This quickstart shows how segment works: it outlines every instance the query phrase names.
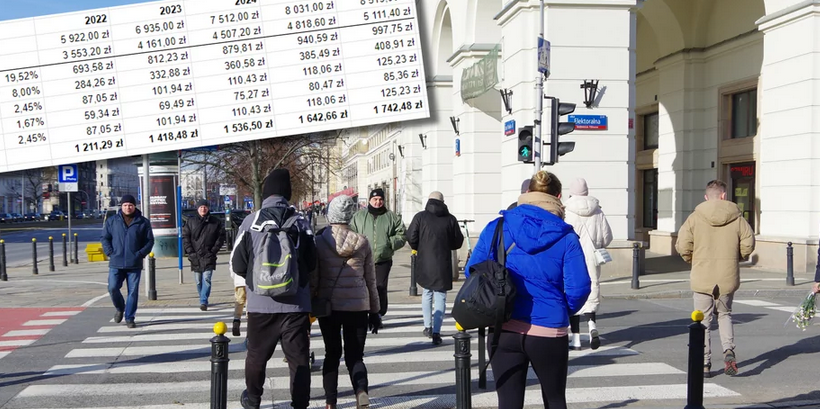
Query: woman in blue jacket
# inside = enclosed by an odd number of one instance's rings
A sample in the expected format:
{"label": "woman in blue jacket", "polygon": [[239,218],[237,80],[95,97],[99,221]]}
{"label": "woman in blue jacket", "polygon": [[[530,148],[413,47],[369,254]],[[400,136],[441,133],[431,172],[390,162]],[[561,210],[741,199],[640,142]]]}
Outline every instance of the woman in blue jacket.
{"label": "woman in blue jacket", "polygon": [[[579,239],[572,226],[564,222],[564,209],[560,200],[562,187],[558,178],[546,171],[540,171],[531,179],[529,191],[518,198],[518,207],[502,212],[504,244],[508,251],[506,266],[517,289],[511,320],[502,325],[499,344],[491,363],[498,399],[498,409],[518,409],[523,407],[528,368],[530,363],[539,379],[545,409],[563,409],[567,408],[565,395],[568,366],[568,317],[580,310],[590,294],[591,284]],[[494,231],[498,218],[488,224],[482,232],[465,270],[467,276],[471,266],[492,258],[497,259],[490,248]]]}

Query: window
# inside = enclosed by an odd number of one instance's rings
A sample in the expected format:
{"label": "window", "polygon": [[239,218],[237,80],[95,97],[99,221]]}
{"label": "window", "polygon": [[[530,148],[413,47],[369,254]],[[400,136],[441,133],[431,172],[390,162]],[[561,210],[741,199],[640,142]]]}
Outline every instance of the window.
{"label": "window", "polygon": [[649,149],[657,149],[659,142],[659,116],[657,112],[656,113],[648,114],[643,117],[644,150]]}
{"label": "window", "polygon": [[752,137],[757,134],[757,88],[737,93],[731,95],[731,138],[739,138]]}
{"label": "window", "polygon": [[656,229],[657,225],[658,205],[657,206],[658,190],[658,169],[643,170],[643,227],[647,228]]}

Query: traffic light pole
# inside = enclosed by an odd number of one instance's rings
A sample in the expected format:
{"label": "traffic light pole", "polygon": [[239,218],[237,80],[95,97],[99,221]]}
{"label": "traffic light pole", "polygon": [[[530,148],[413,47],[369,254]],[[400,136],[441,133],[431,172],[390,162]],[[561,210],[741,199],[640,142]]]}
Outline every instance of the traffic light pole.
{"label": "traffic light pole", "polygon": [[[543,89],[544,85],[544,75],[538,71],[539,63],[538,53],[536,53],[536,72],[538,72],[538,76],[536,84],[536,110],[534,123],[533,148],[533,156],[535,168],[535,173],[541,170],[542,164],[542,153],[543,149],[542,136],[542,127],[543,107],[544,93]],[[544,28],[545,24],[544,17],[544,1],[540,0],[540,25],[539,38],[544,39]]]}

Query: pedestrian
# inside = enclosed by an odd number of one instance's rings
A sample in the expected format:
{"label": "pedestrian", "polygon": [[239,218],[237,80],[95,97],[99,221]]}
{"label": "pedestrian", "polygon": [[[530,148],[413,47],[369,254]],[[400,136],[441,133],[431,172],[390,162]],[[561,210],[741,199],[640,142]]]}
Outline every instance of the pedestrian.
{"label": "pedestrian", "polygon": [[582,313],[587,321],[591,349],[596,350],[600,345],[600,339],[597,327],[596,316],[600,303],[600,283],[601,265],[595,254],[597,250],[607,247],[612,242],[612,232],[605,215],[601,209],[598,199],[588,195],[588,188],[586,180],[582,178],[575,178],[570,185],[570,196],[564,203],[566,210],[565,221],[572,226],[579,238],[585,257],[586,266],[591,280],[591,293],[586,303],[578,313],[570,317],[571,338],[570,345],[573,349],[581,349],[580,328],[580,319]]}
{"label": "pedestrian", "polygon": [[817,259],[815,276],[814,280],[815,282],[813,285],[813,289],[814,293],[820,293],[820,248],[818,248],[818,255]]}
{"label": "pedestrian", "polygon": [[402,248],[406,244],[405,227],[400,217],[385,207],[385,195],[383,189],[377,188],[371,191],[369,195],[369,203],[367,208],[359,211],[353,217],[349,226],[352,231],[366,236],[373,251],[380,306],[379,314],[383,317],[388,309],[388,283],[389,275],[392,265],[392,259],[394,252]]}
{"label": "pedestrian", "polygon": [[[127,328],[136,328],[135,317],[138,305],[139,288],[144,258],[150,254],[154,244],[154,235],[149,220],[141,215],[140,210],[136,208],[136,200],[132,195],[126,194],[121,199],[121,207],[114,216],[107,219],[104,225],[101,240],[104,253],[109,259],[108,290],[115,309],[114,322],[121,323],[124,316]],[[121,291],[123,282],[127,282],[127,301],[124,301]]]}
{"label": "pedestrian", "polygon": [[415,267],[416,282],[423,288],[422,301],[422,310],[424,326],[423,335],[431,339],[434,346],[442,343],[440,332],[445,312],[447,291],[452,290],[453,286],[452,261],[452,251],[460,249],[464,240],[461,230],[455,217],[450,214],[442,193],[435,191],[430,194],[425,209],[415,215],[407,231],[408,242],[413,250],[417,251]]}
{"label": "pedestrian", "polygon": [[230,275],[234,282],[234,294],[235,304],[233,321],[232,326],[232,335],[237,337],[241,335],[241,318],[244,312],[247,298],[246,287],[246,283],[244,277],[240,276],[229,269]]}
{"label": "pedestrian", "polygon": [[[246,285],[248,318],[247,331],[247,353],[245,361],[245,379],[246,387],[241,396],[241,405],[246,409],[256,409],[260,407],[266,375],[266,366],[280,341],[289,366],[290,380],[291,406],[300,409],[308,407],[310,394],[309,332],[311,304],[309,284],[311,271],[316,267],[316,257],[313,233],[306,219],[289,204],[291,197],[291,181],[288,169],[275,169],[264,179],[262,195],[264,199],[260,209],[244,219],[240,227],[230,261],[231,271],[245,279]],[[295,294],[276,297],[256,294],[256,289],[263,293],[266,288],[256,288],[255,277],[264,273],[262,266],[270,267],[271,259],[263,260],[264,255],[270,256],[275,253],[289,264],[296,261],[296,269],[287,269],[294,274],[292,283],[296,284]],[[266,230],[268,226],[285,230],[288,238],[273,246],[267,244],[273,242]]]}
{"label": "pedestrian", "polygon": [[490,222],[482,232],[465,270],[467,277],[471,267],[490,259],[499,260],[492,242],[497,223],[503,219],[503,245],[507,252],[506,266],[517,292],[514,302],[511,319],[492,331],[501,331],[498,348],[491,360],[491,366],[496,385],[499,409],[521,409],[524,405],[525,389],[528,384],[528,369],[531,364],[540,384],[545,409],[567,409],[566,388],[569,352],[567,348],[569,317],[579,311],[590,294],[590,282],[580,242],[572,227],[563,221],[565,212],[560,200],[562,188],[560,180],[550,172],[540,171],[533,176],[527,193],[520,195],[516,208],[500,212],[502,217]]}
{"label": "pedestrian", "polygon": [[200,310],[207,311],[208,301],[211,290],[211,282],[213,273],[216,267],[217,254],[225,242],[225,229],[224,224],[210,214],[209,204],[207,200],[202,199],[196,202],[197,214],[188,218],[182,230],[183,242],[183,247],[190,263],[191,269],[194,273],[197,290],[199,296]]}
{"label": "pedestrian", "polygon": [[[529,187],[531,180],[529,177],[522,182],[520,189],[520,194],[523,194],[528,192],[529,191]],[[515,208],[518,204],[518,202],[517,201],[508,206],[507,210],[511,210]]]}
{"label": "pedestrian", "polygon": [[698,205],[680,228],[675,248],[685,261],[691,264],[690,285],[693,292],[694,308],[704,312],[704,318],[702,322],[705,328],[704,377],[711,377],[711,357],[710,326],[713,314],[717,312],[719,330],[724,358],[725,374],[735,376],[738,372],[731,313],[734,294],[740,286],[739,261],[748,258],[755,249],[755,240],[753,231],[736,203],[727,200],[726,184],[718,179],[708,182],[704,195],[705,201]]}
{"label": "pedestrian", "polygon": [[327,209],[328,227],[323,228],[315,235],[318,258],[318,268],[312,276],[311,288],[314,292],[314,298],[330,300],[331,312],[330,316],[320,316],[318,320],[325,347],[325,356],[322,372],[327,409],[335,409],[337,404],[340,357],[343,355],[356,398],[356,408],[367,408],[369,404],[367,370],[363,360],[365,342],[368,329],[377,332],[381,319],[378,313],[380,306],[372,250],[365,236],[354,232],[348,226],[356,210],[356,205],[349,196],[341,195],[332,200]]}

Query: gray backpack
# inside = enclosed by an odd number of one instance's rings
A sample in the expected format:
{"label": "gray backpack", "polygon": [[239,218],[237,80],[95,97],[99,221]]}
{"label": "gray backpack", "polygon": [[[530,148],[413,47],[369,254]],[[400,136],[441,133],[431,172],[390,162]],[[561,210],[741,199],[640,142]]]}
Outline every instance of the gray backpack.
{"label": "gray backpack", "polygon": [[[299,274],[297,258],[298,242],[294,243],[288,234],[297,223],[300,216],[296,214],[286,220],[282,227],[272,220],[268,220],[259,224],[253,223],[250,230],[261,234],[260,241],[255,241],[254,250],[253,283],[253,292],[258,295],[276,298],[293,296],[297,294],[299,283]],[[298,233],[298,226],[294,229]]]}

